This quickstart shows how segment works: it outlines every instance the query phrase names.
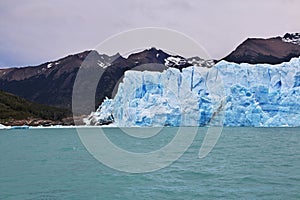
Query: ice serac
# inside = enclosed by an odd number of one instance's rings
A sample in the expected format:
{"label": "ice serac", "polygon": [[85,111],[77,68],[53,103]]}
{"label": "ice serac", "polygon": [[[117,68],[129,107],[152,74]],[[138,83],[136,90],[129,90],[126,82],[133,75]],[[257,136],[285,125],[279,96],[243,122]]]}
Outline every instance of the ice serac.
{"label": "ice serac", "polygon": [[[194,66],[183,69],[181,73],[178,69],[170,68],[162,72],[147,72],[127,71],[114,99],[106,100],[99,108],[96,112],[91,114],[90,118],[98,121],[113,116],[115,126],[196,126],[213,125],[219,120],[226,126],[254,126],[259,127],[282,126],[300,126],[300,58],[294,58],[289,62],[276,65],[264,64],[258,64],[254,65],[242,63],[243,64],[230,63],[225,61],[221,61],[211,68],[198,67]],[[222,111],[225,115],[219,115]]]}

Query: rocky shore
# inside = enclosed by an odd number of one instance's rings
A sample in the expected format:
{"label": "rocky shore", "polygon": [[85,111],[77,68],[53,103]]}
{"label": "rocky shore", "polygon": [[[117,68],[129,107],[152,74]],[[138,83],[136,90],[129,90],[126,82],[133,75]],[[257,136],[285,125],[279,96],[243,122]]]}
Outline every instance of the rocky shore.
{"label": "rocky shore", "polygon": [[1,121],[0,119],[0,124],[4,125],[5,126],[46,126],[50,126],[61,125],[65,126],[80,125],[84,125],[83,120],[83,118],[86,116],[81,116],[79,117],[71,117],[63,118],[62,120],[58,121],[46,119],[33,118],[23,119],[19,120],[11,119],[5,121]]}

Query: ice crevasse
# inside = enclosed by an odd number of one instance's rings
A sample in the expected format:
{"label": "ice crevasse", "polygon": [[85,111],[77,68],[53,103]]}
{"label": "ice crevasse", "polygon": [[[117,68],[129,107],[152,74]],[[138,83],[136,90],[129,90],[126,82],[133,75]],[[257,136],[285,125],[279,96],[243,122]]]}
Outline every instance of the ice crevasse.
{"label": "ice crevasse", "polygon": [[258,64],[254,65],[245,63],[239,64],[222,61],[218,62],[215,66],[208,68],[193,66],[183,69],[182,72],[174,68],[169,68],[163,72],[137,71],[126,71],[122,83],[120,83],[117,93],[113,99],[106,99],[98,109],[90,115],[86,122],[90,123],[92,119],[100,124],[104,122],[113,121],[114,125],[122,127],[139,126],[203,126],[210,125],[239,126],[271,127],[284,126],[300,126],[300,58],[293,58],[291,61],[276,65],[264,64]]}

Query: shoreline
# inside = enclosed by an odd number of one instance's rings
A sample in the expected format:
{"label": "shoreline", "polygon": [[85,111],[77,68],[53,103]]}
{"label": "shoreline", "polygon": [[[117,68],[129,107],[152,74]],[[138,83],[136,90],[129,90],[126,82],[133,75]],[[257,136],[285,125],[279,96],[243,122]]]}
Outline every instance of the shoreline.
{"label": "shoreline", "polygon": [[[62,125],[42,126],[29,126],[25,125],[19,126],[7,126],[0,124],[0,130],[15,130],[38,129],[67,129],[87,128],[121,128],[119,129],[128,128],[141,128],[145,129],[150,128],[181,128],[179,127],[171,126],[165,127],[167,126],[157,127],[144,127],[140,126],[128,127],[120,127],[112,125],[90,126],[92,125]],[[267,127],[255,127],[235,126],[224,126],[221,128],[244,128],[242,127],[249,128],[300,128],[300,127],[296,126],[287,126]],[[200,126],[197,128],[210,128],[210,126]],[[187,128],[194,128],[192,127],[184,127]]]}

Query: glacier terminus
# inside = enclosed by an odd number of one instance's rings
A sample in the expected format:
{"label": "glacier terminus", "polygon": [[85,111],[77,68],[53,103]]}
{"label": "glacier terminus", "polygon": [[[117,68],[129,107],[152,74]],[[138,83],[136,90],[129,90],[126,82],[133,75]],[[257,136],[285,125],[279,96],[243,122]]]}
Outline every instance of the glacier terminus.
{"label": "glacier terminus", "polygon": [[243,126],[266,127],[300,126],[300,58],[293,58],[288,62],[274,65],[268,64],[248,64],[246,63],[238,64],[225,61],[221,61],[209,68],[205,67],[193,66],[182,69],[182,71],[171,67],[162,72],[126,70],[123,80],[119,85],[118,90],[113,99],[105,99],[98,109],[90,114],[85,120],[88,125],[92,123],[100,125],[111,121],[116,126],[123,127],[142,126],[212,126],[216,125],[233,126]]}

